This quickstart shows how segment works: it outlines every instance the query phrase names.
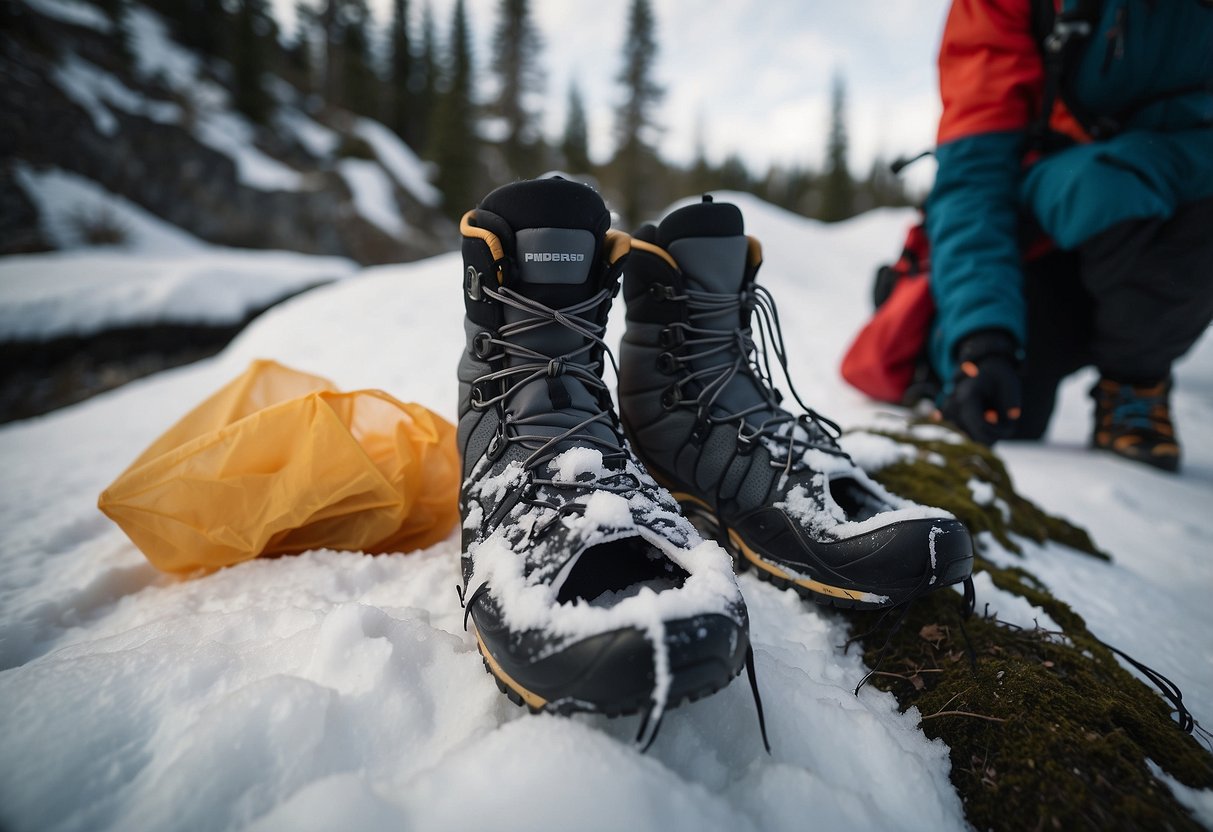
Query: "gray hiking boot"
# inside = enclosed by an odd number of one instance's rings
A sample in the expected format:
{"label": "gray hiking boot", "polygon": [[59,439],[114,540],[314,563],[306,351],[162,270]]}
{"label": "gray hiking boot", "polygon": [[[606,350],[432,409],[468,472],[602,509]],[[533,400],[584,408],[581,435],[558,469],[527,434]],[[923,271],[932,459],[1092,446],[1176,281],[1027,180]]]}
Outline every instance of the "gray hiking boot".
{"label": "gray hiking boot", "polygon": [[[739,209],[706,200],[673,212],[656,227],[649,225],[636,232],[624,279],[628,323],[621,350],[619,394],[622,421],[634,450],[658,482],[670,489],[699,527],[717,536],[740,562],[756,566],[758,576],[822,603],[843,607],[875,608],[899,605],[935,588],[963,581],[971,575],[972,545],[966,528],[945,511],[919,506],[889,494],[858,468],[836,443],[837,426],[794,397],[804,412],[797,416],[782,407],[770,373],[771,356],[787,371],[777,313],[771,295],[754,281],[762,253],[757,241],[745,235]],[[761,332],[762,348],[752,339],[755,329]]]}
{"label": "gray hiking boot", "polygon": [[721,689],[741,670],[749,652],[747,615],[728,557],[714,542],[704,542],[667,491],[657,485],[628,450],[601,371],[609,353],[602,339],[630,239],[609,229],[610,217],[600,197],[589,187],[558,178],[510,184],[491,193],[462,221],[467,347],[461,358],[458,439],[464,479],[461,491],[463,599],[488,670],[514,702],[557,712],[585,710],[613,715],[644,711],[654,729],[664,708]]}

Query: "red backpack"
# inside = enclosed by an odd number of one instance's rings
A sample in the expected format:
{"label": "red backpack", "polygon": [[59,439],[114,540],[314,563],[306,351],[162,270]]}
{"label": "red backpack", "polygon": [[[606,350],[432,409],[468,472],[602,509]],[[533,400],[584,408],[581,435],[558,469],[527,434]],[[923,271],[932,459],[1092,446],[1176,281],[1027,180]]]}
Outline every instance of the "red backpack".
{"label": "red backpack", "polygon": [[935,307],[929,284],[930,258],[929,242],[922,220],[909,229],[900,258],[892,265],[882,266],[877,272],[873,295],[877,311],[858,334],[842,360],[841,373],[846,381],[872,398],[889,403],[911,405],[923,398],[931,398],[940,386],[929,366],[927,347]]}

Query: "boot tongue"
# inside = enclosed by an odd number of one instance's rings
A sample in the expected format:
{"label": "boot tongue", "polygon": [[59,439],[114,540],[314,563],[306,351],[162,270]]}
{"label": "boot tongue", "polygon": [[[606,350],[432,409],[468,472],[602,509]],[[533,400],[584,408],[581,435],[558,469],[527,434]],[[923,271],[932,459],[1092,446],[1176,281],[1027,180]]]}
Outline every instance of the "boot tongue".
{"label": "boot tongue", "polygon": [[[506,287],[550,308],[565,309],[601,292],[604,271],[600,265],[600,246],[611,220],[603,200],[589,186],[556,178],[513,183],[499,188],[486,197],[479,207],[505,223],[512,233],[512,246],[506,243],[507,255],[512,257],[514,267],[507,272]],[[595,394],[579,379],[564,373],[536,379],[514,388],[508,407],[518,419],[540,417],[528,423],[524,432],[535,436],[555,436],[582,422],[601,409]],[[555,321],[510,336],[512,342],[554,359],[584,347],[587,339],[572,329]],[[505,324],[534,319],[531,314],[507,304],[501,308]],[[607,426],[595,423],[581,430],[614,445],[615,437]],[[510,357],[506,366],[536,363],[534,357]],[[560,444],[559,450],[587,443],[575,436]],[[583,351],[569,361],[588,365],[590,357]],[[593,321],[595,310],[582,311],[579,317]]]}
{"label": "boot tongue", "polygon": [[[741,292],[746,276],[749,254],[749,240],[745,235],[741,211],[733,204],[712,202],[706,196],[704,202],[685,207],[669,215],[658,228],[657,240],[677,262],[688,289],[735,297]],[[748,373],[739,373],[714,395],[715,405],[720,411],[738,413],[766,401],[765,393]],[[694,326],[727,332],[741,326],[742,311],[735,309],[714,314],[697,313],[694,318]],[[765,408],[744,417],[754,428],[776,415],[775,409]],[[709,358],[693,360],[690,365],[693,371],[721,363],[721,354]]]}
{"label": "boot tongue", "polygon": [[512,255],[515,267],[507,278],[507,286],[549,306],[564,307],[588,298],[600,290],[601,271],[597,266],[600,242],[610,223],[609,214],[600,196],[586,185],[558,178],[513,183],[497,189],[484,199],[480,208],[495,215],[508,226],[513,236]]}
{"label": "boot tongue", "polygon": [[735,295],[740,292],[745,275],[749,243],[744,233],[741,211],[733,204],[704,201],[675,211],[662,221],[657,233],[658,243],[669,252],[678,264],[690,288],[709,292]]}

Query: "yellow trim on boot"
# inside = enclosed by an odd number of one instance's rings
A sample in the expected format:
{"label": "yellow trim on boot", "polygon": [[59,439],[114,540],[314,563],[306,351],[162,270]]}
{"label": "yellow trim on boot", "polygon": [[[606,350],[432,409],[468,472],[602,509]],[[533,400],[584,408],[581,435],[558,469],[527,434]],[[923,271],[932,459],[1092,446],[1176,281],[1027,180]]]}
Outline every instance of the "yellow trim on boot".
{"label": "yellow trim on boot", "polygon": [[[715,513],[707,503],[701,499],[687,493],[670,491],[675,500],[680,503],[685,502],[691,502],[710,512],[714,515]],[[657,479],[650,470],[650,475]]]}
{"label": "yellow trim on boot", "polygon": [[836,587],[811,579],[795,577],[786,571],[763,559],[747,545],[734,530],[728,529],[728,535],[733,544],[738,548],[749,562],[769,573],[816,593],[831,597],[847,599],[858,602],[871,602],[867,597],[870,593]]}
{"label": "yellow trim on boot", "polygon": [[505,258],[504,250],[499,238],[489,230],[472,225],[471,220],[475,212],[474,209],[466,212],[462,217],[460,223],[460,231],[464,236],[483,240],[488,246],[495,261],[499,261]]}
{"label": "yellow trim on boot", "polygon": [[758,267],[763,261],[762,246],[758,239],[747,234],[748,246],[748,262],[751,267]]}
{"label": "yellow trim on boot", "polygon": [[478,633],[476,636],[478,649],[489,668],[491,674],[520,696],[528,706],[535,710],[542,710],[547,704],[547,700],[519,684],[507,673],[502,669],[500,665],[491,655],[485,646]]}
{"label": "yellow trim on boot", "polygon": [[608,230],[605,235],[606,243],[606,261],[612,265],[629,253],[633,245],[632,237],[625,232],[617,230]]}
{"label": "yellow trim on boot", "polygon": [[[871,593],[832,586],[815,580],[795,577],[786,571],[764,559],[745,543],[737,532],[720,524],[726,531],[730,541],[743,555],[747,561],[771,574],[814,592],[832,597],[841,598],[859,602],[871,602],[868,597]],[[701,507],[714,515],[716,514],[704,500],[683,492],[672,492],[672,496],[679,502],[690,502]]]}
{"label": "yellow trim on boot", "polygon": [[679,272],[678,264],[670,254],[662,248],[654,244],[639,240],[633,239],[630,246],[634,250],[640,250],[656,256],[663,260],[672,268]]}

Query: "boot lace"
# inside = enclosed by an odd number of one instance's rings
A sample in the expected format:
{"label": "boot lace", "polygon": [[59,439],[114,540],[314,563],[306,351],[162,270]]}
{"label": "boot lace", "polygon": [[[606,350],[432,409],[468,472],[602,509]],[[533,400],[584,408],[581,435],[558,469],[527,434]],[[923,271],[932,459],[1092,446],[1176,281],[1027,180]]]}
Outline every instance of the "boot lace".
{"label": "boot lace", "polygon": [[[505,287],[498,289],[485,286],[481,291],[494,300],[524,313],[521,319],[502,325],[496,336],[486,335],[478,349],[488,353],[489,363],[500,367],[473,380],[471,407],[482,410],[501,405],[499,429],[488,447],[491,455],[501,456],[512,444],[531,451],[521,465],[530,474],[529,487],[502,502],[493,515],[501,517],[519,502],[552,510],[556,514],[540,526],[531,528],[528,538],[536,537],[564,516],[585,512],[584,504],[545,498],[541,489],[582,489],[592,482],[596,489],[626,494],[641,487],[638,478],[622,469],[629,457],[613,411],[608,405],[588,414],[583,420],[555,434],[528,432],[528,426],[551,425],[548,413],[517,417],[509,408],[515,393],[530,382],[567,377],[581,383],[598,402],[610,401],[609,389],[602,378],[604,354],[618,373],[615,357],[603,339],[607,325],[594,320],[595,311],[610,300],[612,294],[607,288],[572,306],[556,309]],[[600,448],[605,468],[619,471],[609,476],[576,482],[560,481],[535,475],[538,469],[573,444]],[[582,344],[571,351],[553,356],[519,343],[519,336],[555,324],[581,335]],[[606,437],[589,429],[597,423],[606,427]],[[496,396],[484,397],[485,390],[501,387]]]}
{"label": "boot lace", "polygon": [[[798,393],[790,375],[778,311],[772,294],[764,287],[755,283],[735,295],[686,289],[683,294],[675,294],[671,287],[665,287],[664,299],[686,303],[688,322],[670,324],[671,330],[680,329],[682,356],[671,356],[674,362],[690,369],[673,384],[667,406],[695,406],[699,423],[706,427],[716,423],[738,422],[738,444],[745,449],[762,440],[773,453],[771,464],[788,472],[804,467],[803,455],[810,448],[846,458],[837,441],[842,431],[837,424],[808,406]],[[717,401],[737,375],[749,376],[756,384],[762,398],[741,410],[730,411]],[[774,356],[792,395],[803,412],[794,414],[782,408],[782,394],[775,386],[770,357]],[[705,320],[726,315],[740,319],[742,311],[749,313],[750,325],[721,329],[704,325]],[[762,413],[770,414],[755,426],[747,418]],[[757,322],[757,341],[753,322]]]}

